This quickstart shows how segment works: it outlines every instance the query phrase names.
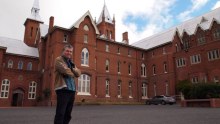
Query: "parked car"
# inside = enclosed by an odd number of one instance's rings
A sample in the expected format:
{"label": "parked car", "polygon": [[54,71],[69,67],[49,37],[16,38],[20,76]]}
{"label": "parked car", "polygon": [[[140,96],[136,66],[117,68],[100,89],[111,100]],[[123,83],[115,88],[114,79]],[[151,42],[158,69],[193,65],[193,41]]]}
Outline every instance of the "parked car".
{"label": "parked car", "polygon": [[164,105],[169,104],[171,105],[176,103],[176,101],[174,97],[162,95],[157,95],[159,96],[154,96],[153,98],[149,99],[146,100],[146,104],[148,105],[153,104],[157,105],[160,104]]}

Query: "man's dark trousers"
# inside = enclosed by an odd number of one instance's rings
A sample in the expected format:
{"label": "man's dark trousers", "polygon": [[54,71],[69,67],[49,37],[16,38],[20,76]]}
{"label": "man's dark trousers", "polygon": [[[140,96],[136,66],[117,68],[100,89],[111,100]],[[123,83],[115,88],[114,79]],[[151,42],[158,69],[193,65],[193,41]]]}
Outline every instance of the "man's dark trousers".
{"label": "man's dark trousers", "polygon": [[56,91],[57,97],[57,102],[56,113],[54,121],[54,124],[69,124],[69,123],[71,119],[71,114],[75,98],[75,91],[65,90],[67,89],[60,89],[62,90],[58,90]]}

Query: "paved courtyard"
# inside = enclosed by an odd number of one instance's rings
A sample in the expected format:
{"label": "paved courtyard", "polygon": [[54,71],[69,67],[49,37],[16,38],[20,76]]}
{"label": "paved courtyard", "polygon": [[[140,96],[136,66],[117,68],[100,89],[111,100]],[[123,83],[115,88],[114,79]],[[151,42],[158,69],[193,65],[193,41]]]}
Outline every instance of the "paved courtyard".
{"label": "paved courtyard", "polygon": [[[81,106],[75,106],[72,114],[73,118],[70,124],[220,124],[220,108],[183,108],[178,105],[148,105],[83,105]],[[53,124],[53,120],[55,111],[55,107],[26,107],[24,108],[0,108],[0,124]]]}

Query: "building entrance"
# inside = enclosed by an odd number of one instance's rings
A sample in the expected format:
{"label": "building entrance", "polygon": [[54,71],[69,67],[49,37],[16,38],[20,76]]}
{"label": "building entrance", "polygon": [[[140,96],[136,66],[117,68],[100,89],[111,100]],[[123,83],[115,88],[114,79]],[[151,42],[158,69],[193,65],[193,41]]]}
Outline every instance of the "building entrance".
{"label": "building entrance", "polygon": [[13,91],[12,102],[12,106],[23,106],[23,101],[24,91],[21,89],[17,89]]}

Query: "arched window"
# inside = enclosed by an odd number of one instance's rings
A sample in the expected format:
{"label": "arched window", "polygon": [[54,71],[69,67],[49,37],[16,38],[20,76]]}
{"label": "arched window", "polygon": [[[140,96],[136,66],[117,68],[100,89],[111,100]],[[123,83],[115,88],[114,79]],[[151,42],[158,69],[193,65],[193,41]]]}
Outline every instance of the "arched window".
{"label": "arched window", "polygon": [[86,74],[81,74],[81,75],[78,79],[78,94],[81,95],[91,95],[90,92],[90,76]]}
{"label": "arched window", "polygon": [[142,64],[141,67],[141,76],[144,76],[145,78],[146,74],[146,68],[145,64]]}
{"label": "arched window", "polygon": [[117,67],[118,73],[120,73],[120,69],[121,63],[119,60],[117,64],[118,66]]}
{"label": "arched window", "polygon": [[130,63],[128,66],[128,71],[129,75],[131,75],[132,65]]}
{"label": "arched window", "polygon": [[156,65],[153,65],[152,67],[153,71],[153,75],[156,75]]}
{"label": "arched window", "polygon": [[0,98],[8,98],[9,94],[10,85],[10,81],[8,79],[4,79],[2,82],[1,87]]}
{"label": "arched window", "polygon": [[18,64],[18,69],[23,69],[23,61],[19,61]]}
{"label": "arched window", "polygon": [[106,72],[109,72],[109,63],[110,65],[108,58],[106,61]]}
{"label": "arched window", "polygon": [[33,81],[29,84],[29,85],[28,99],[36,99],[36,95],[37,83]]}
{"label": "arched window", "polygon": [[147,97],[147,85],[148,84],[144,83],[142,85],[142,97]]}
{"label": "arched window", "polygon": [[8,66],[6,67],[10,68],[13,68],[13,61],[10,59],[8,62]]}
{"label": "arched window", "polygon": [[132,98],[132,82],[130,80],[129,85],[129,98]]}
{"label": "arched window", "polygon": [[122,91],[121,93],[122,89],[121,84],[122,86],[122,84],[120,80],[118,82],[118,89],[117,87],[118,92],[119,93],[117,93],[119,98],[121,98]]}
{"label": "arched window", "polygon": [[110,97],[110,85],[109,80],[106,80],[106,90],[105,88],[106,93],[106,97]]}
{"label": "arched window", "polygon": [[85,48],[84,48],[81,53],[81,65],[84,66],[89,66],[89,53],[87,49]]}
{"label": "arched window", "polygon": [[27,66],[27,70],[32,70],[32,62],[29,62]]}

